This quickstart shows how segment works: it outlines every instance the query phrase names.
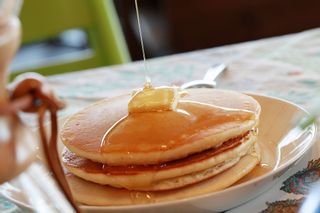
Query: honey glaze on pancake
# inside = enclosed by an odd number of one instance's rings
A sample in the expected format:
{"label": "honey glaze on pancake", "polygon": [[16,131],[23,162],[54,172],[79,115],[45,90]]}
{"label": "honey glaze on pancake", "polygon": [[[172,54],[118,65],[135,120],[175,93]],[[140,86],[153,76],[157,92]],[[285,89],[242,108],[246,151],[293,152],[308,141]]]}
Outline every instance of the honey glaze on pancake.
{"label": "honey glaze on pancake", "polygon": [[102,140],[100,150],[101,153],[121,152],[126,152],[130,155],[130,152],[138,152],[163,151],[175,148],[185,144],[192,143],[198,140],[219,132],[224,131],[218,126],[230,122],[243,122],[252,119],[255,114],[251,111],[224,108],[198,102],[184,101],[180,101],[177,106],[177,110],[167,111],[133,113],[128,115],[120,120],[107,131]]}
{"label": "honey glaze on pancake", "polygon": [[81,169],[89,173],[100,173],[112,175],[134,175],[143,172],[153,171],[157,171],[176,168],[191,164],[202,161],[224,152],[236,147],[241,144],[242,139],[249,135],[250,131],[235,138],[230,139],[218,147],[203,151],[189,156],[185,158],[172,161],[160,164],[152,165],[141,165],[119,166],[108,166],[108,165],[91,161],[91,160],[76,156],[76,154],[68,150],[63,152],[63,162],[70,166]]}

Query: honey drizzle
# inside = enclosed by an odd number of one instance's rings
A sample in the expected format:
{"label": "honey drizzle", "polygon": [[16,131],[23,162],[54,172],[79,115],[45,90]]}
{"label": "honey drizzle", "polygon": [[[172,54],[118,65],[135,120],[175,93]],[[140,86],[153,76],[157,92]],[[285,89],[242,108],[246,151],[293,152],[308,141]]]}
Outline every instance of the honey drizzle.
{"label": "honey drizzle", "polygon": [[261,164],[263,163],[259,164],[249,173],[245,176],[243,177],[234,184],[235,185],[237,185],[246,182],[255,178],[266,174],[272,171],[274,167],[268,164]]}
{"label": "honey drizzle", "polygon": [[141,27],[140,20],[139,10],[137,0],[135,0],[135,6],[137,21],[139,34],[141,47],[142,51],[143,60],[144,65],[145,83],[144,87],[150,87],[152,85],[151,82],[151,78],[149,76],[149,71],[146,60],[144,44],[143,40]]}
{"label": "honey drizzle", "polygon": [[91,161],[92,160],[82,158],[77,156],[73,153],[69,151],[65,151],[63,155],[63,161],[70,166],[77,168],[83,169],[87,172],[92,173],[101,173],[113,175],[133,175],[138,174],[141,172],[159,171],[164,170],[177,168],[203,161],[217,155],[227,151],[231,149],[241,145],[242,141],[245,137],[249,135],[250,131],[249,131],[244,134],[240,136],[230,139],[219,146],[215,148],[213,148],[197,153],[191,155],[181,159],[171,161],[164,163],[152,165],[140,165],[118,166],[109,166],[109,165]]}
{"label": "honey drizzle", "polygon": [[100,146],[100,151],[103,153],[120,152],[126,152],[129,154],[132,152],[136,152],[140,153],[154,151],[163,151],[202,139],[211,135],[210,128],[214,129],[221,124],[224,124],[228,122],[238,121],[240,122],[252,119],[253,113],[248,111],[242,110],[223,108],[201,103],[184,101],[178,104],[178,109],[175,111],[138,113],[130,114],[111,127],[104,136]]}
{"label": "honey drizzle", "polygon": [[[180,146],[185,142],[192,142],[200,139],[198,138],[209,136],[207,135],[203,135],[201,131],[205,132],[209,128],[222,123],[230,121],[240,121],[249,120],[254,113],[243,110],[222,108],[200,103],[188,102],[184,102],[180,104],[202,105],[208,108],[202,108],[204,112],[198,114],[189,112],[188,110],[181,108],[174,111],[166,112],[149,112],[137,113],[133,115],[129,113],[129,115],[124,117],[115,123],[112,127],[107,130],[102,139],[100,146],[100,153],[117,152],[121,152],[123,151],[128,153],[133,152],[163,151],[169,149]],[[179,118],[181,121],[178,127],[185,130],[179,132],[176,128],[164,130],[161,134],[158,130],[163,128],[152,121],[157,118],[157,114],[163,114],[166,113],[171,113],[174,118]],[[143,59],[145,74],[145,82],[144,87],[145,89],[152,88],[151,80],[149,76],[149,70],[147,65],[141,27],[138,4],[137,0],[135,0],[135,7]],[[215,124],[203,121],[203,117],[209,120],[215,120],[215,117],[220,117]],[[210,111],[218,108],[224,112],[213,115]],[[136,125],[130,126],[130,122],[133,123],[136,118],[141,119]],[[172,121],[168,119],[164,123],[161,119],[157,122],[166,125]],[[142,128],[146,128],[153,131],[138,131]],[[156,138],[164,135],[170,137],[162,137],[162,141]],[[148,127],[149,124],[157,126],[157,128]],[[188,127],[192,124],[194,129]],[[141,117],[149,118],[144,120]],[[248,113],[245,117],[243,113]],[[155,133],[156,137],[152,136]]]}

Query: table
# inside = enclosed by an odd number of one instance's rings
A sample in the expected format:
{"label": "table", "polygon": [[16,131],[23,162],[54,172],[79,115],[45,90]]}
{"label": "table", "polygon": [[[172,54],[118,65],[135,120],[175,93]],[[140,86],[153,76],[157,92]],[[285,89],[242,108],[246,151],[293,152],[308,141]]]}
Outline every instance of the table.
{"label": "table", "polygon": [[[207,68],[215,63],[222,62],[227,64],[228,69],[218,82],[218,88],[229,89],[246,92],[251,92],[279,97],[296,103],[310,110],[318,109],[317,100],[320,104],[319,89],[320,85],[320,33],[320,28],[290,35],[209,49],[152,59],[147,62],[154,86],[165,85],[179,85],[187,81],[202,78]],[[130,92],[134,89],[142,86],[144,79],[144,69],[142,61],[128,64],[101,68],[48,77],[48,81],[59,96],[66,100],[68,107],[60,112],[60,116],[69,115],[89,104],[93,99],[113,96]],[[289,187],[286,192],[280,189],[285,179],[306,167],[309,159],[318,159],[320,151],[313,149],[311,153],[297,165],[290,169],[284,177],[271,189],[256,199],[229,212],[249,212],[259,212],[266,208],[273,209],[277,208],[284,209],[289,206],[295,209],[303,197],[303,194],[292,194]]]}

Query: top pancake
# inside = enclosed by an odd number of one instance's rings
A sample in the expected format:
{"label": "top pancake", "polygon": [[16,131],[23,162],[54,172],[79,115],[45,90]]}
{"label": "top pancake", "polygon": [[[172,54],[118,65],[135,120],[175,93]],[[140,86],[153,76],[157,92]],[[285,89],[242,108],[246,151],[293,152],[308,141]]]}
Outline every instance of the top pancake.
{"label": "top pancake", "polygon": [[[182,158],[194,153],[199,152],[217,146],[231,138],[233,138],[250,130],[257,124],[260,111],[260,105],[251,97],[240,93],[228,91],[207,89],[193,89],[188,91],[190,94],[180,100],[177,111],[152,112],[148,113],[139,113],[133,114],[127,117],[127,107],[130,96],[126,95],[108,99],[93,104],[70,117],[62,127],[61,136],[62,142],[73,152],[79,156],[110,165],[135,165],[156,164]],[[203,104],[185,103],[185,101],[192,101],[238,110],[231,110],[208,106]],[[103,142],[104,136],[107,130],[111,131]],[[122,118],[122,122],[117,122]]]}

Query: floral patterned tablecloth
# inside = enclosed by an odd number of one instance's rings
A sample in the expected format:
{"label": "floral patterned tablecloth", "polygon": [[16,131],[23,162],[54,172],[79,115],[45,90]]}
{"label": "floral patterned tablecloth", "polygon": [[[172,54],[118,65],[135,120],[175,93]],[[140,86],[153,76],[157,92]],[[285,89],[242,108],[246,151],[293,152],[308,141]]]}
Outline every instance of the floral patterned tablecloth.
{"label": "floral patterned tablecloth", "polygon": [[[211,65],[222,62],[227,64],[228,68],[218,81],[218,88],[228,89],[269,95],[285,99],[301,105],[307,109],[314,110],[317,98],[319,101],[320,75],[320,28],[295,34],[250,42],[202,50],[148,60],[147,64],[150,70],[150,75],[154,85],[179,85],[190,80],[201,79],[206,71]],[[130,92],[143,84],[144,78],[143,63],[138,62],[118,66],[114,66],[48,77],[49,82],[60,97],[64,98],[69,105],[59,116],[64,116],[73,113],[93,101],[93,98],[109,97]],[[317,160],[320,152],[313,149],[311,154],[307,156],[289,171],[273,188],[256,199],[233,210],[230,212],[270,212],[281,209],[285,211],[297,209],[305,192],[301,193],[297,190],[289,187],[288,181],[305,181],[311,171],[319,171],[320,164]],[[307,168],[307,162],[312,159],[316,160],[311,162]],[[318,174],[311,182],[320,178]],[[299,171],[295,176],[289,177]],[[302,187],[308,187],[307,183]],[[288,178],[287,182],[283,183]]]}

